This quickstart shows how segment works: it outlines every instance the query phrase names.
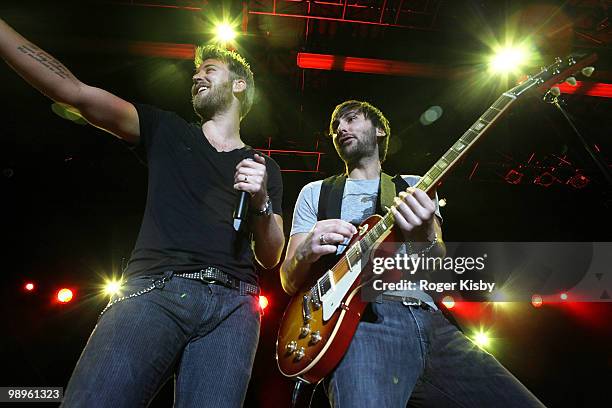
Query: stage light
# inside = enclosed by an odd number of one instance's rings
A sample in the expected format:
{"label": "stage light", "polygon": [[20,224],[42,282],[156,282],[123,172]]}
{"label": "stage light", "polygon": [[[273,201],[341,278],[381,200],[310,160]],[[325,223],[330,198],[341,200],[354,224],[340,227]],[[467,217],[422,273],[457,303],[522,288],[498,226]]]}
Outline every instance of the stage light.
{"label": "stage light", "polygon": [[122,281],[120,280],[109,280],[105,282],[104,289],[104,293],[110,296],[111,296],[118,293],[121,289],[122,285]]}
{"label": "stage light", "polygon": [[529,58],[529,54],[525,48],[521,46],[508,46],[497,49],[494,55],[490,58],[489,65],[490,72],[501,74],[515,73],[519,71],[520,67],[527,64]]}
{"label": "stage light", "polygon": [[524,175],[525,174],[521,173],[514,169],[510,169],[504,177],[504,179],[507,183],[516,185],[521,183],[522,179]]}
{"label": "stage light", "polygon": [[542,306],[543,302],[543,300],[541,296],[537,294],[534,294],[531,299],[531,302],[534,307],[538,308]]}
{"label": "stage light", "polygon": [[70,302],[73,298],[73,291],[67,288],[61,288],[57,293],[57,300],[62,303],[66,303]]}
{"label": "stage light", "polygon": [[224,44],[230,43],[234,41],[237,37],[237,33],[232,25],[226,22],[217,23],[214,30],[215,36],[215,41]]}
{"label": "stage light", "polygon": [[264,310],[268,307],[269,303],[268,299],[267,297],[263,295],[259,295],[259,305],[262,311]]}
{"label": "stage light", "polygon": [[488,334],[481,329],[481,330],[473,335],[473,342],[479,346],[479,347],[484,348],[488,347],[490,344],[491,340]]}
{"label": "stage light", "polygon": [[565,301],[566,299],[567,301],[568,297],[567,293],[561,293],[560,295],[560,299]]}
{"label": "stage light", "polygon": [[451,309],[455,306],[455,302],[453,297],[449,295],[448,295],[444,297],[443,296],[442,303],[447,309]]}
{"label": "stage light", "polygon": [[535,178],[533,182],[534,184],[539,185],[546,188],[550,187],[552,184],[559,181],[553,174],[547,171],[545,171],[545,172]]}
{"label": "stage light", "polygon": [[27,291],[33,291],[35,289],[35,285],[33,283],[29,282],[24,285],[24,289]]}
{"label": "stage light", "polygon": [[585,187],[590,181],[590,179],[582,174],[576,174],[570,178],[566,181],[566,183],[576,189],[580,189]]}

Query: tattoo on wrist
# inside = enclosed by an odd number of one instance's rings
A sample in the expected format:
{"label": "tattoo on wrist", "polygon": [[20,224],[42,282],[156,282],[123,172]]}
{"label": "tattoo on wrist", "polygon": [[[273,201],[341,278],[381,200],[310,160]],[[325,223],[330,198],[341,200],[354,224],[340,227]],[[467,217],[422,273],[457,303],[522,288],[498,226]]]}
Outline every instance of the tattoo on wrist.
{"label": "tattoo on wrist", "polygon": [[33,59],[45,67],[50,71],[54,73],[63,79],[68,79],[71,75],[68,69],[50,55],[45,52],[36,46],[32,44],[23,44],[17,47],[19,51]]}

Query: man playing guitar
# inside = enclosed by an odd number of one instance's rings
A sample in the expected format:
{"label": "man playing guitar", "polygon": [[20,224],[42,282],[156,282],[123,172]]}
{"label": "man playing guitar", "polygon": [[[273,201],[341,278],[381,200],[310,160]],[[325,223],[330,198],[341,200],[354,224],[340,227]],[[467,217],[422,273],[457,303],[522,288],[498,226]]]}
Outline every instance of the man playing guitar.
{"label": "man playing guitar", "polygon": [[[348,349],[339,364],[325,382],[330,403],[335,407],[402,407],[409,406],[454,407],[481,407],[496,406],[519,407],[542,407],[541,403],[492,356],[476,346],[442,315],[429,295],[421,291],[384,292],[366,308]],[[345,174],[310,183],[302,189],[295,207],[292,228],[286,256],[280,270],[283,289],[293,295],[311,278],[313,265],[323,257],[343,253],[346,243],[357,231],[355,226],[376,212],[383,212],[380,198],[382,173],[381,164],[385,160],[390,134],[389,123],[380,110],[365,101],[346,101],[336,107],[331,116],[330,131],[335,148],[345,165]],[[419,189],[409,188],[394,200],[390,210],[405,242],[402,249],[410,253],[444,256],[445,248],[442,240],[441,217],[437,201]],[[420,178],[415,176],[394,177],[396,187],[415,185]],[[342,192],[337,203],[324,196],[335,182]],[[336,218],[322,219],[322,211],[328,216],[336,206],[340,209]]]}

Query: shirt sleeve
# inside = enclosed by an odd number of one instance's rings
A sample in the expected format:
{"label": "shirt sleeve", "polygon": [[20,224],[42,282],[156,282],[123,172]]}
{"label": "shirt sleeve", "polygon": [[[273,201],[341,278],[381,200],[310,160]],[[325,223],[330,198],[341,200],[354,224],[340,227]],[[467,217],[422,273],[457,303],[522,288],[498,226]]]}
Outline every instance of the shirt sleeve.
{"label": "shirt sleeve", "polygon": [[161,111],[153,106],[144,104],[134,103],[136,109],[138,114],[140,135],[139,146],[142,146],[148,153],[155,142],[155,135],[160,121]]}
{"label": "shirt sleeve", "polygon": [[321,181],[316,182],[312,182],[304,186],[301,190],[294,208],[294,211],[292,225],[290,236],[300,233],[304,233],[309,232],[317,221],[318,202],[320,193]]}

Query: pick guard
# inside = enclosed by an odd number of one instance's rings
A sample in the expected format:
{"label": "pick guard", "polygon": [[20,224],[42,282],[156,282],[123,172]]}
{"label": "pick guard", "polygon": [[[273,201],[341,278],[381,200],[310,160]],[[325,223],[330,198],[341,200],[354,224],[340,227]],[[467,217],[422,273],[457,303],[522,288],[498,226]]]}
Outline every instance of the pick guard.
{"label": "pick guard", "polygon": [[344,299],[352,285],[359,276],[362,269],[362,261],[360,260],[353,264],[349,271],[344,275],[340,281],[334,283],[331,271],[326,272],[330,275],[330,280],[332,283],[331,287],[326,294],[324,294],[321,298],[323,320],[328,321],[341,304],[343,299]]}

